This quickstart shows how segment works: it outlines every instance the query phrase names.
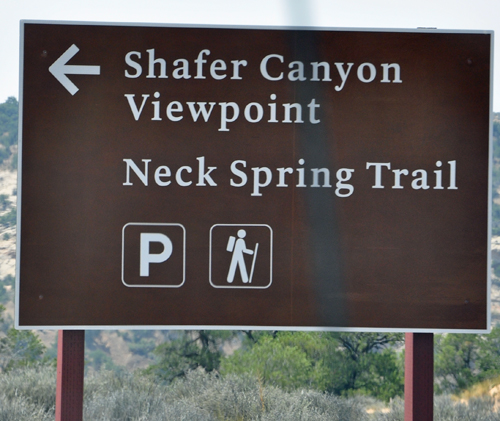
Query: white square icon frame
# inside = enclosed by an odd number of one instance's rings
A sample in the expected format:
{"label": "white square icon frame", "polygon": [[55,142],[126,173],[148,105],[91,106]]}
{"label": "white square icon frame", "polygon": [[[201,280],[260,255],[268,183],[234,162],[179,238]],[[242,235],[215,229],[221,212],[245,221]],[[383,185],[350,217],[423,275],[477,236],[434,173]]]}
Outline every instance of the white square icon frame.
{"label": "white square icon frame", "polygon": [[[215,224],[210,228],[209,251],[209,282],[214,288],[231,289],[266,289],[270,287],[272,283],[273,265],[273,230],[269,225],[265,224]],[[213,279],[212,275],[213,259],[213,230],[219,227],[231,227],[243,229],[247,228],[262,227],[269,229],[269,282],[265,285],[250,285],[251,281],[243,285],[235,285],[231,284],[225,285],[216,284]]]}
{"label": "white square icon frame", "polygon": [[[123,226],[122,233],[122,282],[125,286],[129,287],[138,288],[144,287],[145,288],[179,288],[183,286],[185,282],[186,278],[186,231],[185,227],[181,224],[177,223],[142,223],[134,222],[132,223],[128,223]],[[181,227],[183,235],[182,236],[183,239],[182,250],[183,255],[182,260],[182,281],[177,284],[127,284],[125,281],[125,231],[128,226],[137,226],[152,227],[156,226],[161,227]]]}

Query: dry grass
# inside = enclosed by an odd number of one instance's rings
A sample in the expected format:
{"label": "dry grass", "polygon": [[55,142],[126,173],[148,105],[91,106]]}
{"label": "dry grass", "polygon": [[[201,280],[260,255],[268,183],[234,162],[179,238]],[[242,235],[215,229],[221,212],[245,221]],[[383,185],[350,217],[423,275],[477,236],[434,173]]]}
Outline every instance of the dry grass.
{"label": "dry grass", "polygon": [[[390,402],[388,414],[378,410],[371,414],[367,413],[368,408],[380,408],[381,403],[369,397],[344,398],[309,390],[284,391],[275,387],[264,386],[257,378],[246,376],[228,376],[224,378],[198,370],[190,373],[187,377],[166,385],[157,382],[154,378],[136,374],[103,371],[87,376],[85,386],[84,419],[95,421],[158,421],[162,420],[191,421],[390,421],[404,421],[404,403],[400,398]],[[38,366],[0,374],[0,421],[53,420],[55,403],[55,368],[48,366]],[[437,397],[435,401],[435,421],[500,421],[500,414],[494,410],[494,399],[487,395],[480,397],[471,397],[467,405],[446,396]]]}

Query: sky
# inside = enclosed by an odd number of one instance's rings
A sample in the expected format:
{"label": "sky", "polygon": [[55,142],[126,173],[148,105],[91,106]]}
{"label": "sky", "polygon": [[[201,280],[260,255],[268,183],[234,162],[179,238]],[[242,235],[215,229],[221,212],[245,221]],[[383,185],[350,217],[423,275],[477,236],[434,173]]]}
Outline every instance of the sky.
{"label": "sky", "polygon": [[[9,96],[19,97],[19,20],[30,20],[110,22],[176,24],[240,25],[263,26],[307,26],[311,27],[409,29],[420,27],[434,27],[439,29],[460,30],[492,30],[500,35],[500,0],[244,0],[56,0],[0,0],[0,102],[4,102]],[[493,111],[500,112],[500,42],[496,42],[494,54]]]}

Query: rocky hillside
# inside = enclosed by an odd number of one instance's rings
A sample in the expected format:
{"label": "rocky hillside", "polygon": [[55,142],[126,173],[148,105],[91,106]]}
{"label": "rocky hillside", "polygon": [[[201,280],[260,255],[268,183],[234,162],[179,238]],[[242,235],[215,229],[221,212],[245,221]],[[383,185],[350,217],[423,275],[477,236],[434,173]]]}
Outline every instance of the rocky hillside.
{"label": "rocky hillside", "polygon": [[0,171],[0,220],[5,222],[0,224],[0,279],[3,285],[4,293],[0,293],[0,297],[7,298],[3,304],[7,309],[7,314],[6,319],[13,320],[14,316],[13,287],[13,280],[15,276],[16,250],[16,226],[11,221],[7,221],[11,214],[10,218],[15,215],[17,195],[17,179],[16,172],[4,169]]}

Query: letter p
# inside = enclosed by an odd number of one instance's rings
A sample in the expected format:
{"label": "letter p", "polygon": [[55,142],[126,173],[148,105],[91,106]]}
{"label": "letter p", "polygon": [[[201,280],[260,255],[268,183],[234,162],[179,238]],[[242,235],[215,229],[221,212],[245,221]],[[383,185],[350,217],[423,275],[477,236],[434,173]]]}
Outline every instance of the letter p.
{"label": "letter p", "polygon": [[[221,102],[219,104],[221,108],[221,127],[217,130],[220,131],[230,131],[227,127],[227,123],[229,123],[233,122],[238,118],[239,114],[239,106],[234,102]],[[232,117],[228,117],[228,114],[227,109],[232,107],[233,113]]]}
{"label": "letter p", "polygon": [[[149,277],[149,268],[151,263],[162,263],[169,259],[172,253],[173,248],[171,240],[166,235],[159,233],[140,233],[140,277]],[[150,247],[151,243],[161,243],[163,246],[163,251],[160,253],[151,253]]]}

